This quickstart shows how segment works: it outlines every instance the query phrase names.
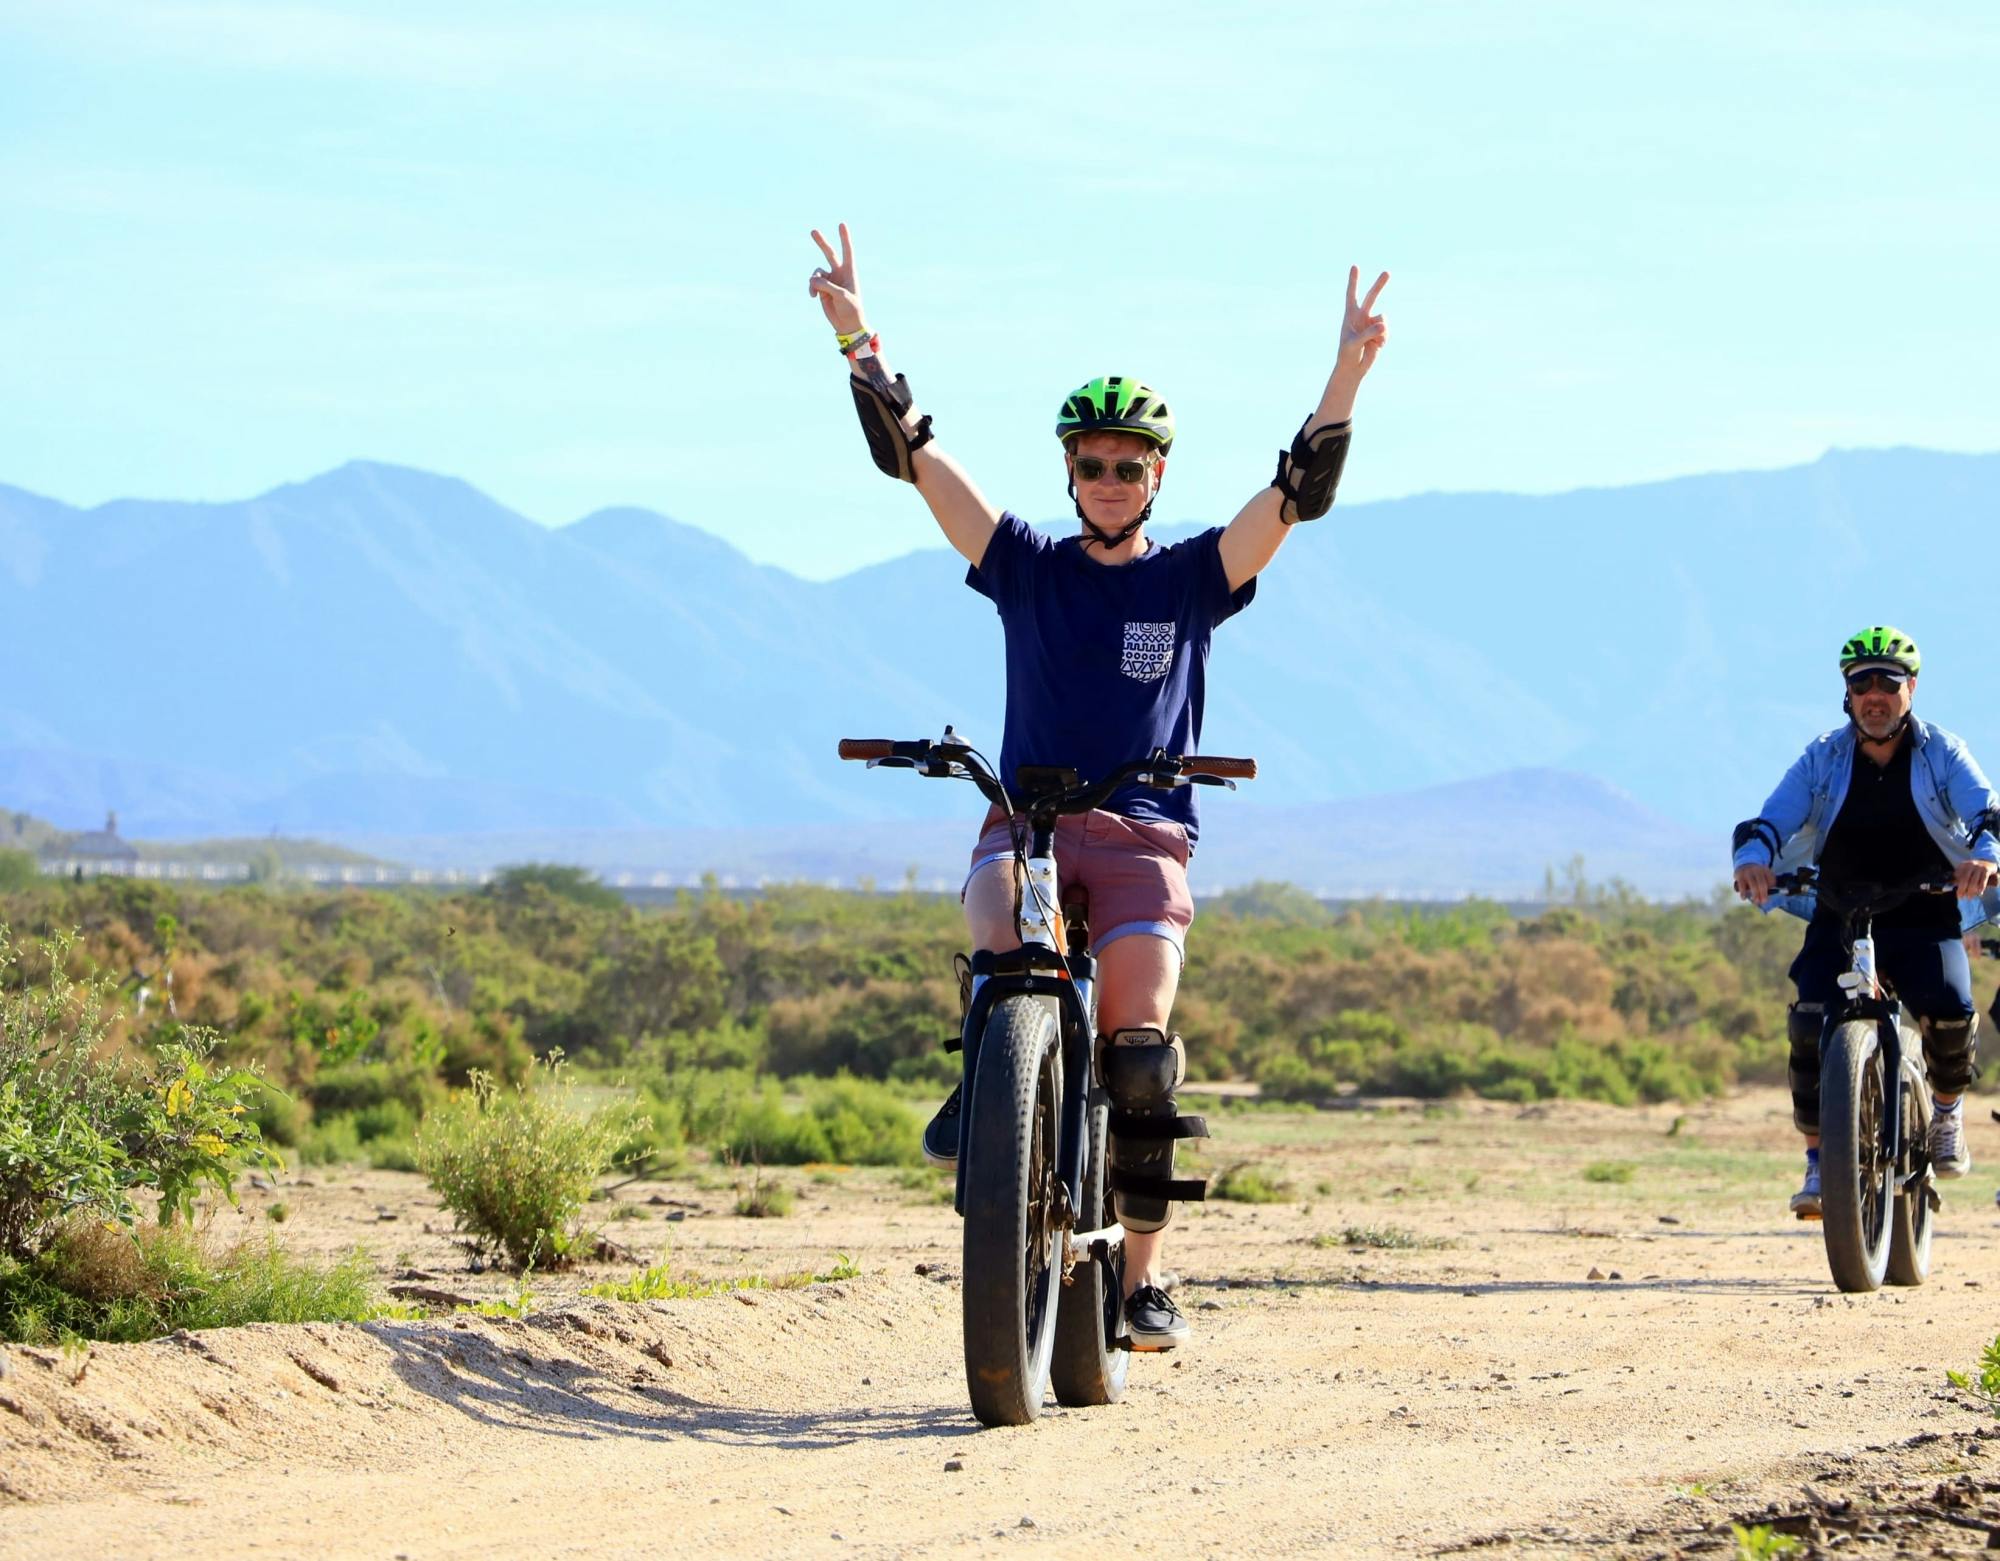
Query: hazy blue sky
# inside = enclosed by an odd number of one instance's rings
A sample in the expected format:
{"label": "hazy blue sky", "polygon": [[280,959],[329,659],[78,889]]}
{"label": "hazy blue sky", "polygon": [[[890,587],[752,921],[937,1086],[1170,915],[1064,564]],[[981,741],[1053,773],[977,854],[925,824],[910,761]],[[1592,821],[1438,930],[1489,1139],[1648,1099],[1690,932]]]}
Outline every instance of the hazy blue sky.
{"label": "hazy blue sky", "polygon": [[641,503],[727,536],[754,556],[822,576],[936,540],[919,503],[869,467],[827,331],[805,293],[811,225],[854,224],[869,312],[952,448],[996,499],[1037,517],[1065,512],[1051,424],[1063,391],[1097,371],[1137,371],[1170,394],[1184,429],[1160,512],[1221,520],[1258,484],[1323,382],[1346,264],[1390,268],[1391,346],[1364,394],[1346,498],[1465,487],[1541,491],[1813,458],[1829,445],[2000,445],[1999,6],[1980,0],[1910,9],[1835,3],[1331,4],[1058,6],[327,4],[0,0],[0,480],[67,499],[241,496],[363,455],[456,474],[551,524],[611,503]]}

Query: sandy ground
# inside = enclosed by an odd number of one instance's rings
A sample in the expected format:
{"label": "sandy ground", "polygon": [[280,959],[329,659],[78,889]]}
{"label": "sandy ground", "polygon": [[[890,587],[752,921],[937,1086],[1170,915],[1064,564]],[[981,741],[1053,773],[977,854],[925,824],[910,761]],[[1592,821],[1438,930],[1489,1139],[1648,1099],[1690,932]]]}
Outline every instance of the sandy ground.
{"label": "sandy ground", "polygon": [[[1929,1285],[1850,1299],[1831,1290],[1818,1231],[1785,1217],[1795,1154],[1782,1095],[1765,1091],[1694,1110],[1500,1106],[1218,1116],[1210,1170],[1245,1161],[1292,1188],[1281,1204],[1208,1203],[1176,1222],[1169,1256],[1197,1333],[1191,1348],[1136,1360],[1125,1403],[985,1432],[966,1413],[958,1351],[957,1223],[925,1176],[860,1170],[782,1173],[799,1204],[787,1219],[741,1220],[720,1177],[634,1185],[599,1209],[634,1260],[535,1284],[531,1316],[220,1331],[74,1355],[9,1347],[0,1353],[0,1557],[247,1555],[357,1556],[924,1555],[999,1547],[1231,1556],[1253,1551],[1369,1556],[1482,1552],[1497,1544],[1541,1554],[1734,1554],[1726,1522],[1776,1503],[1801,1532],[1820,1517],[1844,1554],[1971,1554],[2000,1522],[2000,1424],[1946,1388],[1945,1367],[1970,1368],[2000,1327],[2000,1220],[1988,1171],[1948,1187]],[[478,1299],[515,1293],[510,1277],[473,1273],[417,1177],[315,1172],[248,1198],[218,1226],[260,1233],[281,1201],[288,1245],[331,1252],[366,1243],[390,1281]],[[575,1285],[669,1255],[678,1274],[826,1272],[844,1252],[860,1277],[796,1289],[641,1305],[574,1299]],[[1858,1514],[1914,1504],[1957,1514],[1870,1540]],[[2000,1134],[1978,1110],[1973,1148],[2000,1167]]]}

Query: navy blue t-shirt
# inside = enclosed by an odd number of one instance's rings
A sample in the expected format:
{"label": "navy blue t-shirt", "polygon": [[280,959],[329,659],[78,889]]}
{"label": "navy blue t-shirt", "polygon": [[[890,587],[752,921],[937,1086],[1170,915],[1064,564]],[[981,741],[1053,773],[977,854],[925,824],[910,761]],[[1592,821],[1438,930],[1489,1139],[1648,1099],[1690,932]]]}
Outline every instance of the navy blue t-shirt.
{"label": "navy blue t-shirt", "polygon": [[[1174,545],[1157,545],[1126,565],[1105,565],[1088,556],[1078,535],[1054,539],[1004,513],[979,565],[967,571],[967,584],[994,602],[1004,628],[1007,696],[999,771],[1011,787],[1021,765],[1062,765],[1091,781],[1160,747],[1175,755],[1199,751],[1207,659],[1212,628],[1249,604],[1255,593],[1255,578],[1231,593],[1219,551],[1220,527]],[[1132,785],[1113,795],[1108,810],[1131,818],[1179,822],[1193,843],[1198,829],[1194,787],[1163,791]]]}

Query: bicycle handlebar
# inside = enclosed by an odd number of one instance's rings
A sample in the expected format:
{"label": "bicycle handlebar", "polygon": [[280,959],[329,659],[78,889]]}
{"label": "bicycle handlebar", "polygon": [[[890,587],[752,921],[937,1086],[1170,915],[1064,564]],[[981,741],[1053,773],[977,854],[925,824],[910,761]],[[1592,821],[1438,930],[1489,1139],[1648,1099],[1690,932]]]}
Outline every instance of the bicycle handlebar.
{"label": "bicycle handlebar", "polygon": [[970,780],[996,806],[1027,813],[1062,814],[1092,811],[1128,782],[1139,780],[1164,790],[1194,783],[1233,787],[1234,778],[1254,779],[1258,771],[1255,759],[1195,755],[1176,757],[1161,751],[1122,766],[1097,781],[1078,781],[1031,795],[1013,796],[966,743],[948,729],[942,741],[841,738],[838,745],[839,758],[915,769],[926,777]]}
{"label": "bicycle handlebar", "polygon": [[1812,893],[1830,909],[1848,916],[1881,914],[1911,897],[1922,894],[1956,894],[1956,882],[1951,879],[1922,878],[1897,884],[1863,883],[1829,886],[1821,881],[1817,868],[1806,867],[1773,876],[1773,893],[1791,894]]}
{"label": "bicycle handlebar", "polygon": [[1180,760],[1181,772],[1188,775],[1199,773],[1224,778],[1254,779],[1257,775],[1257,764],[1255,759],[1189,755]]}

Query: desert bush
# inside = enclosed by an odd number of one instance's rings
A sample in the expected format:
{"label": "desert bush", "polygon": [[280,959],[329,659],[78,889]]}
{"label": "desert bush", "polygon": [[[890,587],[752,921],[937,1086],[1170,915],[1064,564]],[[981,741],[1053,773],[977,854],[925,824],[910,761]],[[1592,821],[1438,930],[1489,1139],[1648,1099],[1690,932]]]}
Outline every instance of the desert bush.
{"label": "desert bush", "polygon": [[575,1100],[575,1086],[559,1056],[544,1063],[528,1083],[509,1088],[477,1075],[471,1088],[430,1113],[417,1131],[417,1163],[458,1223],[486,1251],[502,1254],[515,1269],[561,1267],[571,1261],[583,1242],[577,1219],[594,1186],[631,1133],[635,1107],[625,1100],[585,1110]]}
{"label": "desert bush", "polygon": [[804,1098],[798,1110],[788,1106],[778,1083],[769,1080],[737,1101],[717,1142],[738,1161],[777,1164],[837,1163],[875,1165],[913,1165],[921,1162],[920,1138],[922,1123],[910,1105],[883,1085],[851,1077],[828,1080],[804,1079],[791,1081]]}
{"label": "desert bush", "polygon": [[769,1066],[781,1075],[843,1072],[878,1080],[914,1070],[925,1077],[928,1065],[941,1060],[954,1072],[959,1064],[942,1051],[940,1040],[958,1029],[959,1003],[955,987],[942,969],[929,979],[877,979],[773,1002],[767,1020]]}
{"label": "desert bush", "polygon": [[73,1338],[130,1343],[182,1329],[236,1326],[253,1322],[363,1321],[398,1310],[377,1300],[367,1257],[358,1251],[327,1267],[288,1254],[273,1240],[242,1244],[214,1258],[200,1233],[185,1224],[128,1231],[87,1219],[72,1219],[35,1257],[0,1257],[0,1338],[42,1346]]}
{"label": "desert bush", "polygon": [[1292,1184],[1275,1180],[1264,1171],[1245,1162],[1229,1166],[1214,1178],[1208,1190],[1211,1199],[1259,1204],[1286,1202],[1293,1196]]}
{"label": "desert bush", "polygon": [[102,1056],[111,1022],[101,981],[74,983],[66,973],[74,939],[56,938],[44,946],[40,980],[21,980],[19,953],[7,929],[0,925],[0,1252],[21,1259],[37,1253],[55,1230],[76,1215],[128,1226],[137,1219],[136,1192],[156,1193],[161,1224],[186,1217],[204,1186],[234,1200],[234,1178],[245,1167],[277,1165],[248,1109],[263,1084],[253,1072],[216,1066],[213,1057],[219,1038],[209,1032],[171,1027],[163,1040],[124,1064]]}
{"label": "desert bush", "polygon": [[794,1210],[796,1198],[792,1190],[776,1180],[765,1181],[760,1167],[755,1167],[750,1187],[740,1190],[734,1206],[737,1216],[749,1218],[780,1218],[789,1216]]}

